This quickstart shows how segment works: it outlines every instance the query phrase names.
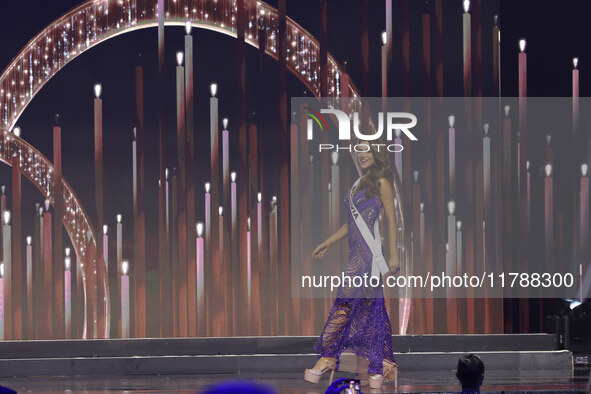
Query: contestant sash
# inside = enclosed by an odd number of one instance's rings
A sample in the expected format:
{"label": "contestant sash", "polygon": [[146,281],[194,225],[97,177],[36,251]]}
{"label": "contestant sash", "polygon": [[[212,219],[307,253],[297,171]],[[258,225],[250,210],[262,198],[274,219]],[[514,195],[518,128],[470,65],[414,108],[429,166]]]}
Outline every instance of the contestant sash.
{"label": "contestant sash", "polygon": [[385,275],[389,270],[384,257],[382,253],[381,240],[379,229],[379,221],[377,217],[374,223],[374,235],[373,237],[367,224],[353,203],[353,198],[360,179],[358,179],[353,186],[350,192],[350,204],[349,204],[351,213],[357,227],[373,255],[372,262],[371,276]]}

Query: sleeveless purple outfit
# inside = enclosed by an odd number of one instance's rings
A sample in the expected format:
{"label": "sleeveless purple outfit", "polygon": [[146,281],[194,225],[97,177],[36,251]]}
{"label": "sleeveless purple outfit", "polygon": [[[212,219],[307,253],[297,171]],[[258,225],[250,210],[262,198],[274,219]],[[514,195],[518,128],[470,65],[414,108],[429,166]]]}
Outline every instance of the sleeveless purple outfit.
{"label": "sleeveless purple outfit", "polygon": [[[382,281],[378,287],[356,287],[341,286],[338,291],[337,296],[331,309],[323,331],[314,348],[322,357],[333,357],[338,360],[341,353],[346,349],[369,360],[368,374],[381,374],[383,370],[382,360],[394,363],[395,359],[393,354],[391,341],[392,331],[383,296]],[[350,199],[348,194],[345,199],[348,215],[349,262],[345,271],[346,275],[362,277],[365,273],[369,277],[371,273],[372,253],[357,227],[349,209]],[[354,204],[373,235],[374,223],[378,218],[382,205],[379,195],[367,199],[364,188],[353,197]]]}

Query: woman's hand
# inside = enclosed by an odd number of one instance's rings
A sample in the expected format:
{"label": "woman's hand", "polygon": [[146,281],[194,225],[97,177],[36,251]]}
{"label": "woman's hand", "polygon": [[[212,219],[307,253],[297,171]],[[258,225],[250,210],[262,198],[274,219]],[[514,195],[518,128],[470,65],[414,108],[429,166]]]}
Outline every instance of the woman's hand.
{"label": "woman's hand", "polygon": [[397,253],[393,253],[390,257],[388,263],[389,268],[391,274],[399,274],[400,270],[400,265]]}
{"label": "woman's hand", "polygon": [[312,255],[313,258],[319,259],[323,258],[323,257],[328,250],[330,246],[330,243],[329,245],[326,241],[317,246]]}

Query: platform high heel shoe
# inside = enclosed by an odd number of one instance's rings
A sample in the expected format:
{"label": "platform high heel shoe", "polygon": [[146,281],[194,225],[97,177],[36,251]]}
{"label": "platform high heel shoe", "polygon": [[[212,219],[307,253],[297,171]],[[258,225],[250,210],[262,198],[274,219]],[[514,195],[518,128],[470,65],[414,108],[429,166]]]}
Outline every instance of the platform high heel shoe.
{"label": "platform high heel shoe", "polygon": [[375,389],[380,389],[384,382],[394,380],[396,390],[398,386],[398,364],[385,361],[383,361],[383,374],[374,374],[369,376],[369,384],[370,388]]}
{"label": "platform high heel shoe", "polygon": [[336,359],[331,357],[321,357],[317,362],[313,369],[305,369],[305,375],[304,380],[311,383],[318,383],[322,375],[326,372],[330,370],[331,371],[329,385],[332,383],[333,378],[336,367]]}

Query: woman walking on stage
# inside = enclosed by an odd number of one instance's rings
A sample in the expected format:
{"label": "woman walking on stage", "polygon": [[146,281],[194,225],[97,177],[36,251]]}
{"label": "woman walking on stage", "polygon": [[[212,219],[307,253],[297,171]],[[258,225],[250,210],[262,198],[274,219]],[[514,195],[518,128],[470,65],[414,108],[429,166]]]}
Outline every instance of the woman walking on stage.
{"label": "woman walking on stage", "polygon": [[[394,206],[394,194],[391,182],[392,172],[389,166],[386,150],[362,140],[358,145],[359,150],[365,150],[367,145],[367,152],[356,152],[356,159],[363,175],[356,181],[345,200],[348,210],[348,222],[317,247],[313,253],[313,258],[321,259],[332,245],[348,236],[349,246],[349,260],[344,274],[352,277],[374,276],[379,278],[379,286],[355,287],[348,283],[340,287],[322,333],[315,346],[315,350],[321,355],[314,368],[305,370],[305,380],[312,383],[317,383],[324,372],[331,371],[331,381],[340,355],[345,349],[349,349],[369,362],[367,371],[370,388],[380,388],[384,382],[393,379],[397,387],[398,366],[393,355],[391,341],[392,331],[384,300],[382,287],[383,281],[382,276],[388,272],[398,273],[400,269],[396,248],[397,227]],[[388,223],[388,238],[390,254],[387,266],[383,256],[378,223],[379,213],[383,207]]]}

